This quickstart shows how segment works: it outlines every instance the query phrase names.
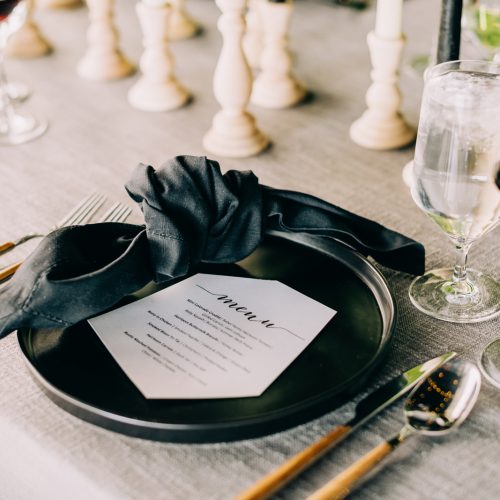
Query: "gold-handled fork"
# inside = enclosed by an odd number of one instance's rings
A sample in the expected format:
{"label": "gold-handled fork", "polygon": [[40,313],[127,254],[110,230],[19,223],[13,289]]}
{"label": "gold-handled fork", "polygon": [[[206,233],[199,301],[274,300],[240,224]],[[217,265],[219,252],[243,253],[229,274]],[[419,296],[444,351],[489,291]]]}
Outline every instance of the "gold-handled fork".
{"label": "gold-handled fork", "polygon": [[[107,211],[99,221],[100,222],[124,222],[129,216],[132,210],[131,208],[121,203],[117,202]],[[12,276],[22,264],[25,261],[20,261],[0,269],[0,282],[1,282]],[[88,221],[93,213],[78,224],[81,224]]]}
{"label": "gold-handled fork", "polygon": [[81,224],[89,221],[106,199],[104,195],[97,193],[92,193],[75,206],[66,216],[55,224],[47,233],[33,232],[24,235],[13,241],[8,241],[0,244],[0,254],[5,253],[19,245],[35,238],[40,238],[52,231],[58,228],[71,225]]}

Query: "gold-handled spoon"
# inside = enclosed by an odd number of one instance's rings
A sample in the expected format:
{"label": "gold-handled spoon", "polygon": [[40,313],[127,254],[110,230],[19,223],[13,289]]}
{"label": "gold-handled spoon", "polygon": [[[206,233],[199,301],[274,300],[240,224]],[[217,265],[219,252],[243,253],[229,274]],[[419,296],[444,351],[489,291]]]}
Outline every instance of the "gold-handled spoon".
{"label": "gold-handled spoon", "polygon": [[406,422],[404,426],[396,436],[376,447],[310,496],[307,500],[326,500],[341,499],[348,495],[361,478],[370,471],[383,459],[410,436],[416,433],[431,435],[441,435],[457,428],[465,419],[473,408],[480,390],[481,380],[479,371],[475,365],[458,359],[449,361],[431,374],[412,391],[405,403],[404,411]]}

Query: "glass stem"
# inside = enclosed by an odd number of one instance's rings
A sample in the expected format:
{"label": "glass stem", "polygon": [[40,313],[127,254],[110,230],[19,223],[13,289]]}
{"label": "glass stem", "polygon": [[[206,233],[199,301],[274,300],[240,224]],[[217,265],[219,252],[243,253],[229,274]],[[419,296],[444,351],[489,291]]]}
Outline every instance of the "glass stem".
{"label": "glass stem", "polygon": [[454,267],[453,274],[453,281],[456,283],[460,283],[466,280],[467,276],[466,266],[468,251],[471,245],[456,245],[457,255]]}
{"label": "glass stem", "polygon": [[444,294],[446,301],[453,305],[462,306],[476,302],[478,298],[478,290],[476,286],[468,277],[466,268],[467,254],[471,244],[467,244],[463,245],[456,245],[457,255],[455,266],[454,266],[452,278],[442,284],[441,290]]}
{"label": "glass stem", "polygon": [[468,279],[466,265],[468,253],[471,244],[465,244],[463,245],[456,245],[457,254],[456,261],[454,266],[452,280],[449,284],[448,292],[451,292],[455,298],[449,297],[449,300],[453,301],[458,300],[468,300],[465,298],[474,296],[476,289],[475,285]]}
{"label": "glass stem", "polygon": [[4,135],[8,135],[12,127],[14,116],[14,108],[9,93],[8,82],[5,69],[5,49],[7,41],[6,27],[3,24],[5,23],[0,23],[0,134]]}

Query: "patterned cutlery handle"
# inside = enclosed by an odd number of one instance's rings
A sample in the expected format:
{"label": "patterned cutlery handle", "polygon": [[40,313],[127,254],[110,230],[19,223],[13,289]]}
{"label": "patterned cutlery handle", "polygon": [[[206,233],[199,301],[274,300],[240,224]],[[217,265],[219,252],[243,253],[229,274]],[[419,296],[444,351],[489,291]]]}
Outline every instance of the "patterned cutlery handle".
{"label": "patterned cutlery handle", "polygon": [[387,456],[394,450],[398,443],[393,440],[382,443],[367,453],[353,464],[307,498],[307,500],[340,500],[346,498],[357,485],[363,477],[371,471]]}
{"label": "patterned cutlery handle", "polygon": [[256,483],[246,490],[237,495],[233,500],[260,500],[266,498],[281,488],[300,473],[311,465],[349,433],[352,428],[348,425],[339,425],[317,441],[292,457],[276,469],[261,479]]}

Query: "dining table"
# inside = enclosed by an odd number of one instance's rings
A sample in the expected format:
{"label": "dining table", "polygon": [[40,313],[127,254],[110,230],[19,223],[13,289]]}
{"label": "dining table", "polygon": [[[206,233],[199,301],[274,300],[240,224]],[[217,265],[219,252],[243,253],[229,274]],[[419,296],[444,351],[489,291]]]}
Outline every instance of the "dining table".
{"label": "dining table", "polygon": [[[34,20],[55,49],[50,55],[34,59],[7,59],[8,78],[30,84],[34,93],[24,106],[49,118],[49,131],[32,142],[0,149],[0,238],[7,241],[31,231],[46,231],[78,201],[93,190],[105,194],[109,203],[120,201],[134,208],[128,222],[143,224],[142,212],[123,188],[138,162],[158,167],[175,155],[207,156],[219,162],[222,170],[251,170],[266,186],[308,193],[411,237],[425,245],[427,269],[452,265],[455,249],[442,230],[416,206],[402,176],[403,167],[413,158],[414,144],[395,150],[378,151],[363,148],[350,140],[349,127],[366,110],[365,95],[370,85],[371,60],[365,38],[375,24],[375,2],[360,10],[326,0],[296,0],[289,36],[294,74],[310,92],[305,102],[288,109],[265,109],[249,104],[260,130],[271,139],[270,148],[254,157],[239,159],[221,157],[205,152],[202,141],[219,106],[213,94],[212,79],[222,41],[216,23],[221,11],[209,0],[187,0],[186,7],[203,28],[195,38],[170,42],[177,78],[194,96],[186,106],[170,112],[146,112],[132,108],[127,101],[127,93],[141,72],[116,81],[98,82],[82,79],[75,70],[86,49],[87,9],[35,9]],[[375,264],[386,280],[397,308],[397,322],[385,357],[360,391],[345,404],[311,420],[271,434],[227,442],[203,443],[175,443],[132,437],[85,422],[53,403],[30,374],[14,332],[0,340],[0,500],[230,499],[295,454],[353,416],[355,405],[363,396],[402,371],[448,351],[456,351],[462,358],[478,363],[483,347],[500,335],[499,318],[480,323],[458,324],[436,320],[414,308],[407,293],[413,276]],[[500,498],[500,390],[483,380],[480,396],[470,416],[457,431],[439,437],[417,436],[400,447],[380,470],[351,493],[351,499],[491,499]],[[401,399],[378,414],[276,494],[276,498],[299,499],[307,497],[373,447],[395,434],[404,422]],[[433,0],[405,0],[402,23],[406,41],[400,67],[401,111],[409,123],[417,127],[424,78],[409,65],[414,57],[432,52],[439,23],[440,2]],[[134,1],[116,0],[115,21],[122,52],[137,66],[143,49]],[[497,227],[472,246],[469,264],[500,279],[499,231]],[[0,257],[0,265],[7,265],[29,254],[40,241],[33,241]]]}

